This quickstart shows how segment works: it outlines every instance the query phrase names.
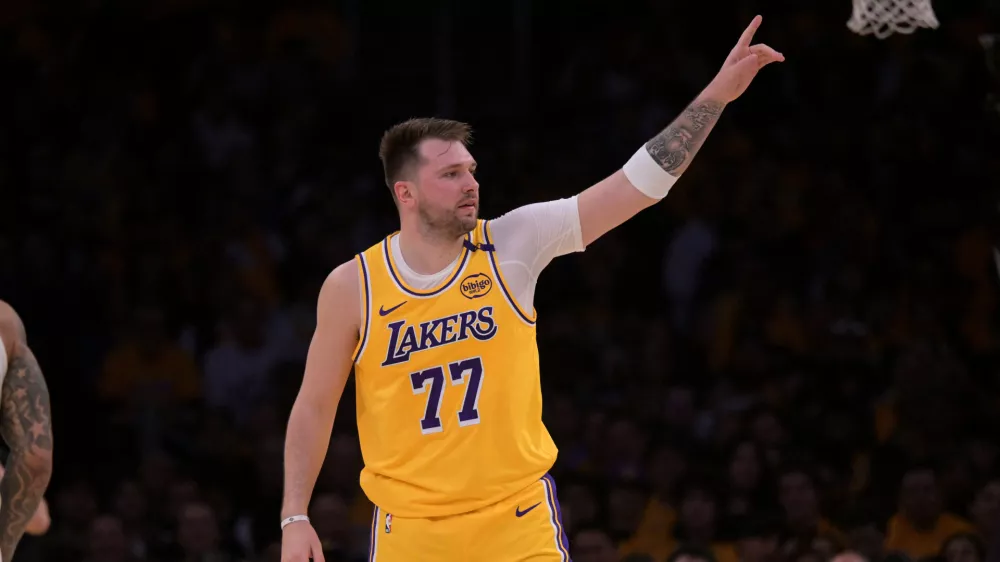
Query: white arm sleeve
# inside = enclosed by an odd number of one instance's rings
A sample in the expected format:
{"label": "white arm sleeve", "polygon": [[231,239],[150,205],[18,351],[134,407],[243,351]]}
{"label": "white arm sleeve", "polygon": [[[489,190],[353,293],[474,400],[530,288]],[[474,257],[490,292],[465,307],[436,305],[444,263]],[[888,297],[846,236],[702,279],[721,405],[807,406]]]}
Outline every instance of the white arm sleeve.
{"label": "white arm sleeve", "polygon": [[496,257],[508,287],[520,306],[528,313],[532,310],[534,293],[539,274],[555,257],[585,250],[582,239],[577,197],[573,197],[523,206],[490,221],[491,241],[495,247]]}

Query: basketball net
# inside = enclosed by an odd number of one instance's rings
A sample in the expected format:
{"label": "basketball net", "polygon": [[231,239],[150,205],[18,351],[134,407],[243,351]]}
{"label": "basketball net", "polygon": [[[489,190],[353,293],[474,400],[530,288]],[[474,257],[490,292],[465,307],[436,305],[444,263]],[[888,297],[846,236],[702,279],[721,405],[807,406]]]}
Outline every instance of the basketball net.
{"label": "basketball net", "polygon": [[937,28],[939,23],[934,13],[930,0],[853,0],[853,11],[850,19],[847,23],[848,28],[861,35],[874,34],[878,39],[883,39],[894,33],[910,34],[919,27],[932,28]]}

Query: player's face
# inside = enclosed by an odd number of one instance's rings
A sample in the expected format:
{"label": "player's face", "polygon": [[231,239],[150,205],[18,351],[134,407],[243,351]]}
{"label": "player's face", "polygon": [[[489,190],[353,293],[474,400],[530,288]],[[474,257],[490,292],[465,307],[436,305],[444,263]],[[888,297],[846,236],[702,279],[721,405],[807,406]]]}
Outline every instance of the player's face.
{"label": "player's face", "polygon": [[475,228],[479,209],[479,185],[475,178],[476,163],[463,143],[431,139],[423,142],[420,147],[422,159],[415,185],[414,205],[422,223],[428,230],[450,237],[459,238]]}

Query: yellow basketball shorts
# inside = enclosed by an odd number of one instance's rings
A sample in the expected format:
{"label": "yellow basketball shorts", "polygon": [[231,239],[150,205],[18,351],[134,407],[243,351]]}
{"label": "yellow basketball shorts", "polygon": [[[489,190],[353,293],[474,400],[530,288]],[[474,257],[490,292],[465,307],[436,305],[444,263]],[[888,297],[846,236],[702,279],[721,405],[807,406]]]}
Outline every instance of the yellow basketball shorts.
{"label": "yellow basketball shorts", "polygon": [[553,478],[547,474],[539,480],[513,496],[479,510],[459,515],[426,519],[396,517],[376,507],[373,517],[368,562],[570,562],[569,549]]}

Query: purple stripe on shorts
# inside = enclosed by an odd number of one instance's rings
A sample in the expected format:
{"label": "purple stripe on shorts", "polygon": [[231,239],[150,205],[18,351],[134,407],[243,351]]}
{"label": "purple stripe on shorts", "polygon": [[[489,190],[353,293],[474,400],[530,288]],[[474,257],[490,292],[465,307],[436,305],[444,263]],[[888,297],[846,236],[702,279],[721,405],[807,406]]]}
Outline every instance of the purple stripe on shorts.
{"label": "purple stripe on shorts", "polygon": [[556,521],[559,533],[559,546],[566,559],[571,562],[569,546],[559,502],[554,478],[549,474],[545,474],[542,478],[548,485],[549,492],[547,499],[550,508],[555,513]]}
{"label": "purple stripe on shorts", "polygon": [[378,507],[375,507],[373,511],[373,518],[371,528],[371,533],[369,547],[368,562],[375,562],[375,549],[378,515]]}

